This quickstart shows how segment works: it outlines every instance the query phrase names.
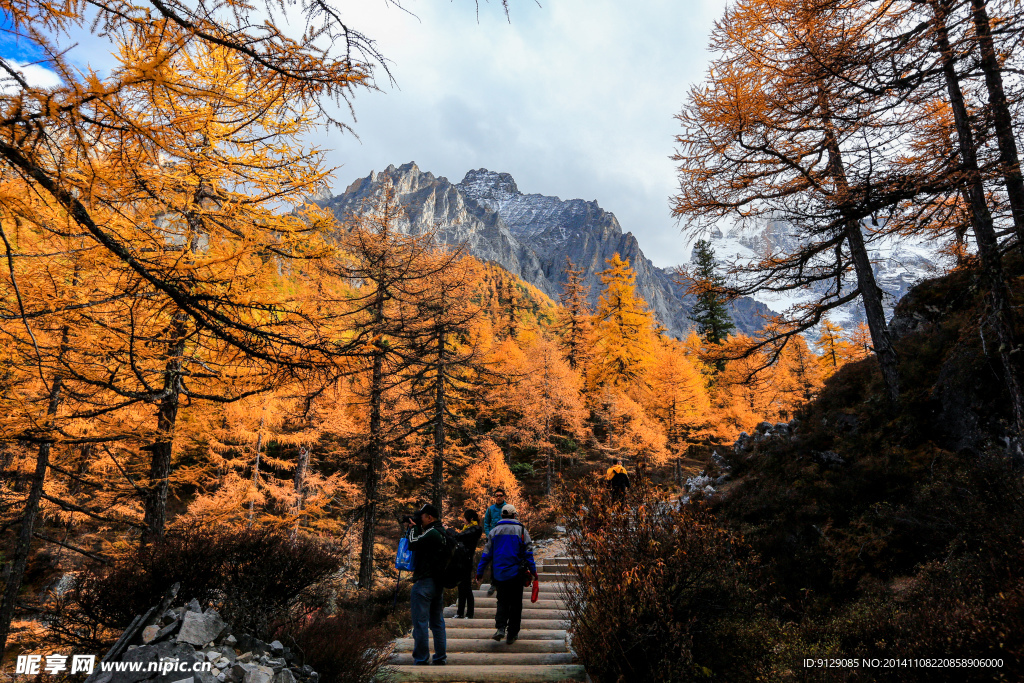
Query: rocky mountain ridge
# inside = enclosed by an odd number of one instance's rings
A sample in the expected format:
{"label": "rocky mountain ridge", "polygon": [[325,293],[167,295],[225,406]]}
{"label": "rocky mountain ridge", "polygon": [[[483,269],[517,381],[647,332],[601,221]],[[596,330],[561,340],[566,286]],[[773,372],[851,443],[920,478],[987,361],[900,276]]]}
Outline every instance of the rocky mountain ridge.
{"label": "rocky mountain ridge", "polygon": [[[605,261],[617,252],[630,263],[636,273],[637,290],[672,336],[684,336],[693,325],[688,319],[693,303],[669,271],[656,267],[644,255],[633,233],[624,231],[615,216],[592,201],[522,193],[511,175],[482,169],[470,170],[461,182],[454,184],[447,179],[419,169],[414,162],[397,167],[393,166],[354,181],[342,194],[321,202],[341,219],[359,211],[364,201],[375,194],[385,182],[391,182],[407,216],[398,229],[413,235],[434,230],[441,243],[465,245],[469,253],[482,260],[494,262],[558,300],[565,278],[564,270],[567,258],[584,270],[592,304],[596,304],[601,288],[599,273],[607,267]],[[761,315],[769,312],[766,306],[749,298],[734,302],[731,312],[739,330],[751,333],[761,327]]]}

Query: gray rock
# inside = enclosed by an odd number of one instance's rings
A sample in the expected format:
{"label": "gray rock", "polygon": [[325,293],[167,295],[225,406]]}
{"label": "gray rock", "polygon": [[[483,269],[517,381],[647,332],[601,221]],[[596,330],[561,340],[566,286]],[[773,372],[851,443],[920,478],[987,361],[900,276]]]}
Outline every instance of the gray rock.
{"label": "gray rock", "polygon": [[230,676],[233,680],[242,681],[250,671],[255,671],[257,665],[243,662],[238,662],[228,670]]}
{"label": "gray rock", "polygon": [[159,642],[176,633],[181,628],[182,620],[176,620],[159,630],[154,638],[154,642]]}
{"label": "gray rock", "polygon": [[214,662],[224,657],[220,652],[215,649],[212,649],[204,653],[205,658],[207,661]]}
{"label": "gray rock", "polygon": [[276,671],[279,671],[283,668],[287,666],[287,661],[283,658],[271,658],[266,661],[266,666],[270,667]]}
{"label": "gray rock", "polygon": [[178,642],[185,642],[197,646],[202,646],[217,639],[226,628],[226,624],[217,612],[211,609],[204,613],[200,613],[192,611],[187,612],[181,622],[181,628],[177,638]]}
{"label": "gray rock", "polygon": [[273,654],[278,655],[282,654],[284,651],[284,646],[279,640],[275,640],[270,643],[270,649]]}
{"label": "gray rock", "polygon": [[824,465],[845,465],[846,461],[837,453],[834,451],[828,450],[830,451],[812,451],[811,454],[815,460]]}
{"label": "gray rock", "polygon": [[274,679],[275,675],[274,671],[267,667],[260,666],[247,672],[243,679],[243,683],[272,683]]}
{"label": "gray rock", "polygon": [[202,611],[201,605],[199,603],[196,599],[192,599],[188,604],[186,608],[186,612],[197,612],[201,613]]}
{"label": "gray rock", "polygon": [[766,421],[763,421],[757,425],[755,430],[757,434],[765,434],[771,431],[773,426],[772,424]]}
{"label": "gray rock", "polygon": [[159,634],[161,629],[156,625],[151,625],[142,630],[142,640],[145,645],[153,642]]}
{"label": "gray rock", "polygon": [[224,643],[230,646],[234,646],[238,642],[234,635],[229,635],[224,639]]}
{"label": "gray rock", "polygon": [[225,644],[223,644],[213,648],[218,652],[225,658],[229,660],[229,662],[233,664],[236,659],[236,654],[233,648]]}
{"label": "gray rock", "polygon": [[276,673],[273,683],[296,683],[295,677],[289,669],[284,669]]}
{"label": "gray rock", "polygon": [[236,661],[240,663],[248,663],[252,662],[255,658],[254,652],[245,652],[237,656]]}

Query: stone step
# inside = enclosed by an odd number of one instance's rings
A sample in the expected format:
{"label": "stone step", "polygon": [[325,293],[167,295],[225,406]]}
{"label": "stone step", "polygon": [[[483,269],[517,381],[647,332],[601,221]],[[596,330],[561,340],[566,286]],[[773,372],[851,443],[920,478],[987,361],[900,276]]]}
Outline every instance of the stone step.
{"label": "stone step", "polygon": [[586,681],[586,672],[582,666],[570,664],[556,665],[510,665],[488,666],[460,665],[434,666],[388,666],[389,672],[379,677],[385,681],[409,683],[415,682],[486,683],[550,683],[560,681]]}
{"label": "stone step", "polygon": [[[446,629],[481,628],[493,627],[494,621],[494,617],[488,618],[476,614],[474,619],[445,619]],[[544,619],[528,618],[528,615],[524,613],[521,623],[521,629],[544,629],[548,630],[557,629],[564,629],[568,627],[568,621],[556,619]]]}
{"label": "stone step", "polygon": [[[539,594],[554,594],[561,593],[565,588],[566,584],[562,583],[549,582],[539,584]],[[479,590],[474,590],[474,597],[481,593],[486,597],[486,592],[489,588],[491,584],[482,584]],[[523,591],[528,599],[532,591],[532,586],[530,587],[524,587]]]}
{"label": "stone step", "polygon": [[[524,611],[531,609],[549,609],[564,610],[566,606],[563,600],[552,598],[539,598],[537,602],[531,602],[529,594],[524,594],[524,599],[523,603]],[[481,591],[484,595],[476,595],[477,591],[474,591],[474,599],[475,609],[486,608],[496,608],[497,600],[495,596],[487,597],[485,591]]]}
{"label": "stone step", "polygon": [[545,567],[545,570],[538,572],[538,578],[542,585],[547,582],[563,582],[568,575],[564,573],[549,572]]}
{"label": "stone step", "polygon": [[[495,641],[490,638],[495,629],[491,628],[486,631],[486,637],[479,639],[447,639],[447,652],[450,657],[454,653],[472,652],[552,653],[566,652],[566,646],[564,640],[531,640],[519,639],[512,645],[508,645],[503,641]],[[413,638],[400,638],[395,641],[395,653],[411,653],[413,649]]]}
{"label": "stone step", "polygon": [[[460,628],[446,629],[446,636],[448,641],[463,639],[490,638],[495,630],[492,624],[490,627]],[[525,640],[565,640],[566,631],[562,629],[544,629],[530,628],[520,631],[520,637]]]}
{"label": "stone step", "polygon": [[[507,651],[481,652],[461,652],[453,653],[449,651],[447,660],[449,665],[528,665],[573,664],[573,656],[568,652],[535,653],[527,652],[512,652],[507,650],[510,646],[505,645]],[[395,653],[389,662],[394,665],[410,665],[414,664],[411,653]]]}
{"label": "stone step", "polygon": [[[554,619],[558,620],[567,619],[568,615],[565,610],[555,609],[540,609],[532,608],[532,605],[537,604],[526,601],[523,606],[523,619]],[[474,618],[479,619],[493,619],[496,615],[496,607],[484,607],[479,605],[479,600],[474,609]],[[459,622],[463,621],[461,618],[454,621]]]}

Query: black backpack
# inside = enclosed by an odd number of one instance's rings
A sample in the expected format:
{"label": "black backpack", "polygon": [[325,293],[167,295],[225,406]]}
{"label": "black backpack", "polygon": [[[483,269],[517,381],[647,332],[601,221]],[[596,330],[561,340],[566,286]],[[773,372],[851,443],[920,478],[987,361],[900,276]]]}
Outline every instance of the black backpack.
{"label": "black backpack", "polygon": [[475,553],[470,550],[458,539],[455,530],[446,527],[443,531],[445,547],[441,554],[441,560],[438,564],[439,572],[438,577],[443,587],[449,589],[457,587],[462,582],[469,578]]}

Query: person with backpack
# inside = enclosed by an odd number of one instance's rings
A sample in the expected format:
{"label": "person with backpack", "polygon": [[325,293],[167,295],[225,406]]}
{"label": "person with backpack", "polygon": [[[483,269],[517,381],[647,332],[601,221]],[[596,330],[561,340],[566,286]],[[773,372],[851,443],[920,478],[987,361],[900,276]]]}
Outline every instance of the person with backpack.
{"label": "person with backpack", "polygon": [[443,588],[442,577],[449,560],[449,540],[439,519],[439,511],[428,502],[410,519],[406,521],[408,528],[407,536],[409,548],[415,552],[415,568],[413,576],[414,583],[410,595],[411,615],[413,624],[412,635],[414,641],[413,658],[416,665],[431,664],[428,629],[433,634],[434,644],[433,665],[446,665],[446,634],[443,613]]}
{"label": "person with backpack", "polygon": [[[471,557],[475,557],[475,551],[483,532],[477,511],[470,509],[465,509],[463,515],[466,523],[458,533],[457,538],[469,552]],[[458,586],[457,619],[466,618],[472,619],[474,615],[474,600],[472,584],[473,572],[473,565],[471,562]]]}
{"label": "person with backpack", "polygon": [[620,502],[625,496],[626,490],[630,485],[630,481],[626,471],[620,460],[616,459],[613,464],[607,471],[605,477],[606,482],[610,489],[613,502]]}
{"label": "person with backpack", "polygon": [[491,566],[492,584],[497,590],[496,631],[492,638],[497,641],[504,639],[509,646],[517,640],[521,625],[523,602],[523,590],[528,574],[533,580],[537,579],[537,571],[533,556],[533,545],[529,533],[521,523],[516,520],[516,508],[509,503],[502,508],[502,518],[489,533],[484,552],[477,569],[477,583],[481,580],[485,567]]}
{"label": "person with backpack", "polygon": [[[506,494],[504,490],[499,488],[494,493],[494,503],[488,507],[485,513],[483,533],[487,537],[493,529],[502,518],[502,510],[506,504]],[[493,596],[495,592],[495,586],[492,575],[492,580],[489,588],[487,592],[488,597]]]}

